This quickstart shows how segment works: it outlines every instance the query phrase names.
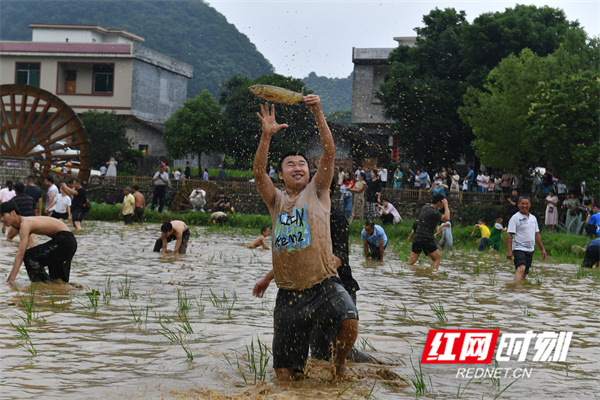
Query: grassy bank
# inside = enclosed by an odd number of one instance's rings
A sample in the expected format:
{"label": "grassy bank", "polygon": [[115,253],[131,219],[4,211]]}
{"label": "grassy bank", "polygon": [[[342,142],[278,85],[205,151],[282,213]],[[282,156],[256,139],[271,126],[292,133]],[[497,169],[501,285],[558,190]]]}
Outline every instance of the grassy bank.
{"label": "grassy bank", "polygon": [[[271,218],[267,215],[254,215],[234,213],[229,215],[229,221],[226,226],[220,227],[211,223],[209,213],[192,212],[183,214],[145,210],[145,222],[152,223],[160,223],[173,219],[181,220],[191,226],[201,226],[212,227],[217,230],[229,230],[233,228],[240,229],[242,233],[258,235],[262,226],[271,226]],[[580,264],[584,253],[573,252],[573,246],[585,248],[591,239],[587,237],[558,233],[548,233],[542,229],[541,236],[549,257],[550,262],[561,263]],[[412,229],[413,220],[405,220],[398,224],[384,226],[389,243],[388,248],[407,259],[410,249],[410,244],[407,239]],[[475,236],[471,238],[472,226],[458,226],[453,227],[454,250],[477,252],[479,232],[477,229]],[[110,221],[115,222],[119,221],[118,216],[121,206],[94,203],[92,208],[86,216],[86,220]],[[350,240],[354,243],[361,243],[360,235],[363,227],[358,221],[350,225]],[[533,257],[539,259],[542,255],[537,247]],[[502,255],[505,250],[505,234],[503,234],[503,246]]]}

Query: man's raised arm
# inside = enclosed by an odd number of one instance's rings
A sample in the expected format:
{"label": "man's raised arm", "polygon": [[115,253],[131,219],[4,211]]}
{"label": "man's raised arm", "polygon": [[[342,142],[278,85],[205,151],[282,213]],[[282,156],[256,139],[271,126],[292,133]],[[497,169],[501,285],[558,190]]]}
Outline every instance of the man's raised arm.
{"label": "man's raised arm", "polygon": [[303,98],[308,109],[312,112],[315,117],[323,150],[321,157],[319,161],[319,166],[317,172],[313,178],[320,198],[323,194],[329,197],[329,189],[333,176],[334,171],[335,151],[334,141],[331,133],[321,109],[321,105],[320,98],[316,95],[308,95]]}
{"label": "man's raised arm", "polygon": [[257,113],[262,125],[262,134],[255,157],[253,169],[254,176],[258,190],[264,202],[269,206],[273,204],[276,194],[276,190],[274,185],[267,173],[266,168],[268,160],[269,147],[272,136],[282,128],[287,128],[288,124],[278,124],[275,120],[275,108],[273,104],[269,109],[269,104],[261,104],[261,113]]}

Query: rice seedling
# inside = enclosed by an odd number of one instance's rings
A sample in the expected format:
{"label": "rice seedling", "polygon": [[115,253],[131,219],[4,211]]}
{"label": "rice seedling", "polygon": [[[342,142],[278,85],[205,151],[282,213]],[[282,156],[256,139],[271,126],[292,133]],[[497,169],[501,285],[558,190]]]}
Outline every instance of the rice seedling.
{"label": "rice seedling", "polygon": [[377,351],[377,350],[371,343],[368,338],[366,338],[360,337],[359,341],[358,346],[361,350],[366,350]]}
{"label": "rice seedling", "polygon": [[488,284],[491,286],[496,286],[497,282],[497,279],[495,274],[489,274],[488,277]]}
{"label": "rice seedling", "polygon": [[171,323],[170,318],[160,315],[158,321],[158,322],[162,329],[157,331],[168,339],[173,343],[176,343],[180,345],[186,354],[186,356],[189,361],[193,361],[194,357],[193,353],[190,348],[186,344],[182,336],[182,332],[180,331],[176,333],[165,325],[167,323]]}
{"label": "rice seedling", "polygon": [[10,322],[11,326],[16,330],[19,336],[19,340],[21,340],[17,342],[17,345],[28,351],[32,356],[37,356],[37,351],[33,345],[31,338],[28,331],[26,327],[20,323],[15,324],[12,322]]}
{"label": "rice seedling", "polygon": [[457,393],[457,398],[462,398],[467,388],[472,381],[473,381],[474,377],[472,377],[465,385],[461,394],[461,385],[460,382],[458,388]]}
{"label": "rice seedling", "polygon": [[375,388],[377,381],[374,381],[373,386],[372,386],[370,391],[365,395],[365,399],[373,399],[375,398],[373,392]]}
{"label": "rice seedling", "polygon": [[112,296],[111,287],[112,284],[111,279],[111,275],[109,275],[105,283],[104,292],[102,293],[103,301],[105,305],[109,305],[110,300]]}
{"label": "rice seedling", "polygon": [[519,379],[515,379],[514,381],[509,384],[500,392],[494,397],[494,400],[495,400],[511,386]]}
{"label": "rice seedling", "polygon": [[353,386],[356,381],[352,381],[347,387],[338,394],[336,398],[340,398],[345,392]]}
{"label": "rice seedling", "polygon": [[51,292],[49,293],[51,308],[53,309],[57,309],[66,310],[70,307],[71,303],[71,301],[67,302],[61,302],[57,301],[53,293]]}
{"label": "rice seedling", "polygon": [[525,305],[525,307],[521,307],[521,306],[516,300],[515,302],[518,306],[522,312],[524,316],[531,316],[535,315],[533,311],[530,307],[529,305]]}
{"label": "rice seedling", "polygon": [[192,310],[192,305],[193,295],[192,298],[188,298],[187,292],[183,291],[178,288],[177,290],[178,298],[178,304],[177,311],[180,313],[184,313],[188,310]]}
{"label": "rice seedling", "polygon": [[402,302],[402,308],[396,305],[397,309],[398,308],[402,314],[402,316],[396,319],[408,323],[414,323],[416,322],[414,318],[415,317],[410,316],[407,309],[406,305]]}
{"label": "rice seedling", "polygon": [[93,314],[97,314],[98,305],[98,301],[100,296],[100,292],[95,289],[93,289],[89,291],[84,294],[88,297],[91,307],[87,307],[93,309]]}
{"label": "rice seedling", "polygon": [[[259,337],[257,337],[257,347],[254,343],[254,338],[249,345],[246,345],[246,353],[241,356],[242,360],[241,364],[239,360],[236,363],[237,369],[245,383],[248,384],[249,382],[242,366],[245,366],[249,372],[249,376],[253,379],[252,384],[255,384],[259,381],[265,381],[267,372],[269,370],[268,365],[270,357],[271,351],[265,343],[261,342]],[[232,368],[233,365],[225,353],[224,355],[227,361]]]}
{"label": "rice seedling", "polygon": [[[139,313],[136,313],[131,303],[129,301],[129,305],[134,321],[134,325],[140,324],[140,326],[143,322],[142,317],[144,314],[144,309],[142,308]],[[146,306],[146,310],[145,314],[146,326],[147,324],[147,319],[149,308],[149,306]]]}
{"label": "rice seedling", "polygon": [[[421,395],[427,393],[429,390],[426,385],[423,373],[420,362],[418,365],[418,369],[413,365],[412,358],[410,358],[410,361],[413,372],[413,374],[410,378],[411,384],[413,386],[416,395]],[[429,378],[431,385],[431,378]]]}
{"label": "rice seedling", "polygon": [[435,314],[440,324],[444,324],[449,321],[448,320],[447,316],[446,316],[444,308],[441,302],[441,301],[438,300],[437,304],[435,303],[430,304],[430,308]]}
{"label": "rice seedling", "polygon": [[23,295],[17,290],[18,296],[25,311],[25,314],[20,316],[27,325],[31,325],[32,321],[45,320],[38,315],[40,314],[36,311],[35,302],[35,288],[32,283],[29,287],[27,296]]}
{"label": "rice seedling", "polygon": [[222,312],[227,313],[228,318],[230,318],[235,304],[237,300],[237,295],[235,291],[233,293],[231,298],[228,298],[224,291],[223,295],[220,299],[210,288],[210,296],[209,298],[211,302],[215,307],[219,308]]}
{"label": "rice seedling", "polygon": [[180,320],[183,331],[184,332],[189,334],[193,333],[193,330],[189,322],[189,321],[186,311],[178,312],[178,316]]}
{"label": "rice seedling", "polygon": [[119,282],[119,285],[118,290],[120,294],[120,298],[125,299],[129,299],[130,297],[135,299],[136,298],[135,294],[131,291],[131,287],[132,279],[128,278],[126,274],[124,282]]}

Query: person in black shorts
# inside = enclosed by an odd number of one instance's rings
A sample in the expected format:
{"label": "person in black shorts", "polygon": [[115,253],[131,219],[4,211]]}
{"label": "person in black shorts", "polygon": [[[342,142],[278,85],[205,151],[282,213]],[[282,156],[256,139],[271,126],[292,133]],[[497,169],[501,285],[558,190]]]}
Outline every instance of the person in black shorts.
{"label": "person in black shorts", "polygon": [[596,267],[600,266],[600,237],[590,242],[587,247],[584,257],[583,261],[582,266],[590,268]]}
{"label": "person in black shorts", "polygon": [[[13,285],[22,263],[25,264],[31,282],[50,282],[58,280],[69,282],[71,262],[77,248],[77,243],[73,234],[63,222],[54,218],[42,216],[22,217],[15,202],[11,201],[0,204],[1,222],[19,231],[20,242],[13,266],[6,282]],[[48,236],[52,239],[40,245],[27,249],[28,239],[31,234],[40,234]],[[48,266],[48,273],[44,268]]]}
{"label": "person in black shorts", "polygon": [[84,217],[85,212],[83,206],[87,201],[87,196],[85,188],[83,188],[81,180],[76,179],[74,180],[69,180],[68,184],[62,183],[61,187],[68,195],[72,195],[71,211],[72,217],[73,225],[75,229],[74,231],[78,231],[82,230],[82,224]]}
{"label": "person in black shorts", "polygon": [[187,226],[183,221],[175,220],[163,223],[161,227],[161,237],[156,240],[153,252],[160,252],[167,253],[167,243],[175,239],[176,243],[173,253],[186,254],[187,246],[189,240],[190,234],[189,228]]}
{"label": "person in black shorts", "polygon": [[[425,205],[421,210],[417,223],[410,256],[407,265],[414,265],[422,252],[427,255],[432,259],[432,267],[437,268],[441,260],[441,255],[434,239],[434,234],[437,226],[440,222],[446,222],[450,220],[450,212],[447,200],[442,194],[437,194],[432,197],[431,204]],[[438,210],[443,209],[443,214]]]}

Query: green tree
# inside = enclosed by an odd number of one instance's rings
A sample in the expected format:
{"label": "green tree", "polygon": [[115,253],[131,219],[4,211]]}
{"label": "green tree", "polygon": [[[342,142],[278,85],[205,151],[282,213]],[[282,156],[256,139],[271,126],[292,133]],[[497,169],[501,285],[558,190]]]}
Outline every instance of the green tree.
{"label": "green tree", "polygon": [[[251,93],[248,88],[256,84],[263,84],[283,87],[293,91],[300,92],[304,86],[302,80],[274,74],[251,80],[238,75],[223,83],[220,98],[221,104],[225,106],[224,119],[225,123],[224,142],[223,147],[229,155],[233,157],[237,167],[251,167],[261,134],[261,124],[256,114],[259,110],[260,105],[267,102]],[[277,122],[288,124],[289,127],[275,135],[272,139],[269,151],[271,158],[271,162],[276,163],[281,155],[290,150],[304,151],[306,134],[316,132],[314,117],[302,103],[295,105],[275,104]]]}
{"label": "green tree", "polygon": [[165,123],[165,130],[163,134],[163,139],[168,152],[173,158],[179,158],[189,154],[197,154],[199,159],[199,169],[201,164],[201,153],[221,150],[223,129],[222,128],[223,113],[220,105],[208,91],[204,90],[200,95],[185,102],[182,107],[172,114]]}
{"label": "green tree", "polygon": [[585,180],[590,191],[596,196],[600,195],[599,175],[600,149],[599,135],[600,129],[600,103],[599,99],[600,87],[600,72],[596,69],[570,75],[564,75],[547,83],[541,82],[530,97],[530,107],[527,114],[524,141],[527,147],[535,149],[551,168],[552,172],[567,183],[577,187],[581,181]]}
{"label": "green tree", "polygon": [[415,47],[400,46],[391,53],[389,59],[391,69],[380,89],[379,97],[383,104],[386,116],[395,121],[394,128],[398,135],[399,143],[408,159],[422,165],[438,168],[465,157],[470,160],[474,155],[471,143],[474,138],[472,130],[460,117],[457,111],[469,86],[481,89],[488,72],[503,58],[526,47],[531,47],[534,53],[545,55],[555,50],[560,42],[565,40],[566,32],[577,27],[577,23],[568,23],[562,11],[544,7],[540,10],[534,6],[518,6],[502,13],[484,14],[468,24],[465,13],[452,9],[434,10],[424,17],[424,27],[415,29],[418,35]]}
{"label": "green tree", "polygon": [[87,111],[81,114],[81,119],[87,132],[87,135],[91,142],[91,157],[93,166],[97,166],[104,165],[113,156],[118,160],[118,154],[131,147],[131,142],[126,136],[127,122],[114,113],[93,111]]}
{"label": "green tree", "polygon": [[[490,73],[483,89],[469,88],[464,98],[464,106],[459,109],[459,113],[465,122],[471,126],[476,137],[472,143],[477,155],[485,165],[495,168],[506,169],[516,173],[522,173],[536,166],[550,164],[553,172],[567,181],[571,173],[567,171],[568,167],[577,163],[559,162],[560,157],[572,158],[571,153],[556,150],[570,148],[568,141],[559,146],[560,136],[550,138],[546,133],[549,128],[540,117],[534,121],[530,115],[534,112],[537,103],[548,105],[550,100],[541,99],[539,93],[552,82],[552,87],[559,88],[552,91],[552,106],[558,109],[569,107],[566,111],[580,108],[575,103],[581,99],[572,92],[568,91],[566,82],[573,82],[572,77],[584,71],[598,71],[597,61],[598,47],[598,40],[589,41],[581,30],[572,30],[567,35],[564,45],[547,57],[536,56],[530,49],[523,50],[519,57],[512,55],[504,59]],[[577,129],[577,132],[572,132],[574,143],[578,143],[580,135],[590,140],[589,129]],[[588,123],[594,119],[590,117],[577,122],[570,122],[570,126]],[[555,145],[548,149],[546,144],[551,142]],[[549,113],[545,112],[538,115],[549,117]],[[566,113],[565,118],[570,118],[572,113]],[[570,179],[569,183],[577,183]]]}

